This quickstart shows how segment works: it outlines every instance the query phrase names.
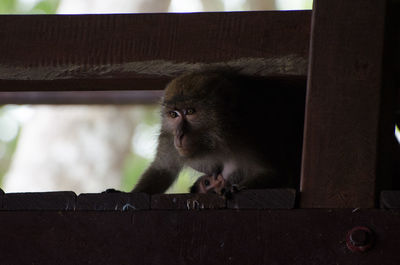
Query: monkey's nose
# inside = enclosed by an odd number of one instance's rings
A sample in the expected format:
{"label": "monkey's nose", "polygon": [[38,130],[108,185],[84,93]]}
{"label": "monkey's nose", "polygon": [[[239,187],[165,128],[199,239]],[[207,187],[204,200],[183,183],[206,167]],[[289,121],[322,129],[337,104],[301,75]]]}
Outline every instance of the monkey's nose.
{"label": "monkey's nose", "polygon": [[183,142],[184,134],[182,133],[178,134],[175,137],[175,145],[180,148],[183,147]]}
{"label": "monkey's nose", "polygon": [[180,145],[184,145],[181,143],[183,142],[184,134],[181,134],[179,137],[178,136],[179,140]]}

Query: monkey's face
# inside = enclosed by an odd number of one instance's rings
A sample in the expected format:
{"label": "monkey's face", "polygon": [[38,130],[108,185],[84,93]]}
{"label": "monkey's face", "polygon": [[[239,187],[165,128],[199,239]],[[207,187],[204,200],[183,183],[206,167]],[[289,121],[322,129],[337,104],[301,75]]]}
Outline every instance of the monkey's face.
{"label": "monkey's face", "polygon": [[163,123],[163,129],[169,131],[173,136],[174,145],[180,156],[189,158],[196,155],[197,156],[211,148],[210,142],[210,138],[207,132],[207,123],[203,118],[201,111],[198,111],[196,107],[168,106],[164,108]]}
{"label": "monkey's face", "polygon": [[215,193],[221,195],[223,195],[225,192],[226,181],[221,174],[217,174],[213,175],[204,175],[202,176],[196,181],[191,189],[192,193]]}
{"label": "monkey's face", "polygon": [[174,145],[180,155],[187,158],[200,158],[203,154],[208,155],[213,152],[223,144],[223,136],[221,118],[224,114],[224,103],[227,99],[221,95],[225,86],[219,85],[219,78],[206,78],[202,75],[196,74],[188,74],[175,79],[166,87],[162,104],[163,108],[163,130],[168,132],[173,135]]}

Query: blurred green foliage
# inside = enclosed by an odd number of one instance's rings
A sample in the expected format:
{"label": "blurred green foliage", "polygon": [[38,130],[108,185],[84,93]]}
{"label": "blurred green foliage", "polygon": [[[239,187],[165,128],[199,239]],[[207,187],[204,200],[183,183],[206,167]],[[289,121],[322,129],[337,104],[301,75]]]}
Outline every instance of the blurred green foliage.
{"label": "blurred green foliage", "polygon": [[124,162],[123,172],[123,176],[122,180],[121,189],[123,191],[129,192],[134,186],[137,182],[140,176],[149,165],[151,161],[148,159],[141,157],[141,156],[134,153],[130,153]]}
{"label": "blurred green foliage", "polygon": [[42,0],[35,5],[30,12],[32,14],[54,14],[56,11],[58,7],[60,1],[58,0]]}
{"label": "blurred green foliage", "polygon": [[189,192],[189,188],[194,181],[202,174],[190,168],[184,168],[179,175],[178,180],[168,189],[166,193],[185,193]]}
{"label": "blurred green foliage", "polygon": [[[123,177],[122,181],[121,190],[127,192],[131,191],[141,175],[147,168],[150,164],[151,160],[144,158],[139,155],[132,153],[126,159],[123,172]],[[167,193],[187,193],[191,185],[198,176],[201,174],[189,168],[184,168],[180,174],[176,182],[167,191]]]}
{"label": "blurred green foliage", "polygon": [[17,0],[4,0],[0,1],[0,14],[14,14],[17,8]]}
{"label": "blurred green foliage", "polygon": [[32,1],[32,5],[25,1],[15,0],[0,0],[0,14],[55,14],[57,9],[59,5],[60,0],[48,0]]}

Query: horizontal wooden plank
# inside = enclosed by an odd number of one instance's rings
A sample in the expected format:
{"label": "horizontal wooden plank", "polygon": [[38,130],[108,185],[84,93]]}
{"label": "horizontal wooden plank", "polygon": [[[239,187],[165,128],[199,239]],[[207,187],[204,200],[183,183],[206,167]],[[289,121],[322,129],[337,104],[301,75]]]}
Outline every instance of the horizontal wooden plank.
{"label": "horizontal wooden plank", "polygon": [[226,201],[222,197],[215,194],[157,194],[151,196],[151,209],[158,210],[188,210],[211,209],[215,209],[226,208]]}
{"label": "horizontal wooden plank", "polygon": [[227,201],[227,207],[233,209],[290,209],[294,208],[296,200],[296,191],[293,189],[260,189],[258,190],[243,190],[238,193],[233,195],[232,199]]}
{"label": "horizontal wooden plank", "polygon": [[[228,202],[229,208],[240,209],[289,209],[294,207],[296,194],[294,190],[288,189],[265,189],[263,190],[246,190],[233,194],[232,198],[226,201],[224,197],[214,194],[192,194],[188,193],[180,194],[156,194],[151,196],[145,193],[129,193],[112,190],[100,193],[84,193],[77,196],[73,191],[57,192],[8,193],[4,194],[0,189],[0,210],[16,211],[25,210],[36,210],[93,211],[113,211],[146,210],[150,209],[159,210],[188,210],[211,209],[226,209]],[[4,201],[2,205],[1,200]]]}
{"label": "horizontal wooden plank", "polygon": [[233,12],[178,14],[124,14],[102,15],[32,15],[26,16],[0,15],[0,91],[26,90],[31,91],[97,90],[148,89],[162,89],[168,79],[188,70],[198,69],[205,66],[230,66],[240,68],[245,72],[263,75],[306,75],[309,39],[311,11],[280,12],[276,11],[259,11],[255,12]]}
{"label": "horizontal wooden plank", "polygon": [[[398,252],[400,241],[400,216],[398,211],[341,209],[343,210],[300,209],[296,210],[241,210],[156,211],[112,212],[0,212],[0,264],[7,264],[131,264],[252,264],[305,264],[310,265],[331,264],[396,265],[400,263]],[[346,247],[348,232],[359,227],[368,227],[372,232],[371,236],[374,243],[366,253],[353,253]]]}
{"label": "horizontal wooden plank", "polygon": [[60,192],[22,193],[8,193],[3,196],[3,203],[2,210],[16,211],[21,210],[74,210],[76,203],[76,193],[69,191],[64,192]]}
{"label": "horizontal wooden plank", "polygon": [[102,78],[98,79],[94,79],[91,77],[83,75],[82,78],[66,79],[42,80],[10,80],[0,79],[0,92],[43,91],[101,91],[106,90],[110,91],[121,90],[163,90],[170,79],[166,77],[154,76],[151,77],[142,75],[132,75],[132,78],[121,79],[116,77],[106,79]]}
{"label": "horizontal wooden plank", "polygon": [[114,192],[106,193],[92,193],[80,194],[77,199],[77,205],[76,210],[106,211],[126,211],[141,210],[150,209],[150,195],[143,193],[136,193]]}
{"label": "horizontal wooden plank", "polygon": [[159,103],[163,92],[159,90],[154,91],[150,90],[144,91],[39,91],[17,92],[0,92],[0,104],[154,104]]}

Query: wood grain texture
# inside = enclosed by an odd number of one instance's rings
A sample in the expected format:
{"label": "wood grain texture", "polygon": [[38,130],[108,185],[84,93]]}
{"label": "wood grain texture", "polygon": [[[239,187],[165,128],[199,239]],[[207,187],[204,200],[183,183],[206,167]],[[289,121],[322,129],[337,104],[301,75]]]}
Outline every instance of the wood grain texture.
{"label": "wood grain texture", "polygon": [[233,209],[290,209],[294,208],[296,200],[296,191],[293,189],[260,189],[258,190],[243,190],[238,193],[233,195],[232,199],[227,201],[228,208]]}
{"label": "wood grain texture", "polygon": [[118,105],[127,104],[157,104],[160,102],[163,92],[161,91],[147,90],[145,91],[29,91],[21,93],[22,92],[0,92],[0,104],[120,104]]}
{"label": "wood grain texture", "polygon": [[315,0],[313,12],[307,99],[301,187],[301,207],[373,207],[375,202],[375,185],[377,169],[377,148],[381,102],[383,47],[385,15],[385,1],[365,0],[349,1],[345,0],[323,1]]}
{"label": "wood grain texture", "polygon": [[128,211],[143,210],[150,209],[150,195],[143,193],[134,193],[116,192],[111,193],[88,193],[80,194],[77,199],[77,205],[76,210],[95,211]]}
{"label": "wood grain texture", "polygon": [[71,191],[66,191],[64,192],[49,192],[15,193],[8,193],[3,196],[3,203],[2,210],[13,211],[36,210],[46,211],[47,210],[74,210],[76,203],[76,194]]}
{"label": "wood grain texture", "polygon": [[220,196],[212,194],[157,194],[151,196],[151,209],[158,210],[192,210],[215,209],[221,209],[226,208],[226,201]]}
{"label": "wood grain texture", "polygon": [[[398,252],[400,241],[400,216],[397,211],[365,210],[353,211],[352,209],[330,210],[314,209],[310,210],[299,209],[297,210],[221,210],[183,211],[159,210],[128,212],[47,212],[0,212],[0,263],[17,265],[22,264],[60,265],[67,264],[146,264],[150,265],[163,264],[239,264],[285,264],[314,265],[327,264],[396,265],[400,263]],[[375,234],[377,239],[373,247],[366,253],[351,253],[346,247],[346,235],[349,230],[360,225],[369,227]]]}
{"label": "wood grain texture", "polygon": [[0,61],[0,91],[97,90],[149,89],[162,89],[169,79],[185,71],[197,69],[206,65],[220,66],[225,65],[240,68],[245,72],[263,75],[306,75],[311,13],[307,11],[286,12],[259,11],[255,12],[234,12],[179,14],[125,14],[103,15],[36,15],[22,16],[4,15],[0,16]]}

